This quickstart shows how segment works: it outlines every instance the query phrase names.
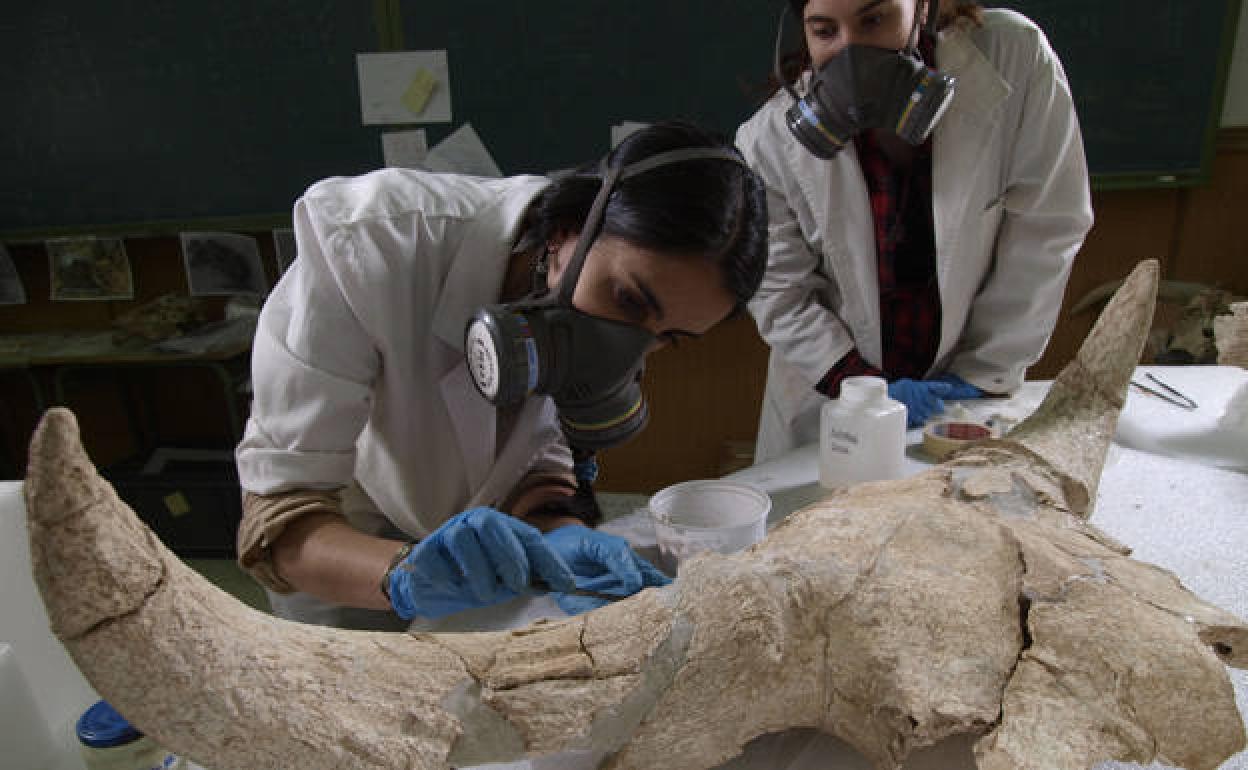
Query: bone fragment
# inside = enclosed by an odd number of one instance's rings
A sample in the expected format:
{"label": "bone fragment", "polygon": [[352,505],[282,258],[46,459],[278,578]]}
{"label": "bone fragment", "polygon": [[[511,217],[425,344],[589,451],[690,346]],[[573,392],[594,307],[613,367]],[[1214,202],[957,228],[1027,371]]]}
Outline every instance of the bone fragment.
{"label": "bone fragment", "polygon": [[1148,261],[1133,272],[1037,412],[1003,439],[965,449],[944,464],[907,480],[858,484],[794,514],[759,544],[741,554],[701,557],[683,565],[679,581],[585,615],[508,632],[433,635],[354,632],[295,624],[257,613],[212,587],[170,554],[97,475],[79,442],[75,420],[66,409],[49,410],[33,439],[26,491],[35,575],[55,632],[96,689],[161,744],[216,770],[267,768],[442,768],[587,747],[609,752],[606,768],[712,768],[759,735],[794,727],[819,728],[852,744],[880,770],[897,769],[912,750],[957,734],[977,735],[976,761],[985,770],[1075,770],[1109,759],[1212,769],[1245,745],[1244,729],[1223,664],[1248,667],[1248,625],[1191,595],[1170,572],[1138,562],[1086,520],[1117,415],[1151,317],[1158,265]]}
{"label": "bone fragment", "polygon": [[1230,365],[1248,368],[1248,301],[1234,303],[1230,305],[1230,314],[1219,316],[1214,319],[1215,342],[1218,352],[1217,362],[1222,365]]}

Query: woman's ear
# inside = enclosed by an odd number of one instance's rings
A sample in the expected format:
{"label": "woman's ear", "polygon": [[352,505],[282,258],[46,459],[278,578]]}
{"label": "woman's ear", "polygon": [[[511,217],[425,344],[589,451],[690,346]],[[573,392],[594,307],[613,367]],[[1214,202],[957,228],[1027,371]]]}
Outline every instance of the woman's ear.
{"label": "woman's ear", "polygon": [[547,286],[552,289],[557,287],[576,244],[577,234],[573,233],[560,232],[552,235],[546,245]]}

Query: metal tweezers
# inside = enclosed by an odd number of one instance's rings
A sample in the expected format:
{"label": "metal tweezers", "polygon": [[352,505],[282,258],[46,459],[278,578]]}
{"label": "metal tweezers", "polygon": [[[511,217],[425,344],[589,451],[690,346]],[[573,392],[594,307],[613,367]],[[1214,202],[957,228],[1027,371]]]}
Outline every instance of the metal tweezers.
{"label": "metal tweezers", "polygon": [[1166,394],[1138,382],[1130,381],[1131,385],[1178,407],[1190,410],[1198,409],[1197,403],[1189,397],[1157,378],[1151,373],[1144,373],[1147,378],[1164,389]]}
{"label": "metal tweezers", "polygon": [[[580,596],[615,602],[627,597],[577,588],[573,591],[565,592],[571,595]],[[545,592],[553,592],[556,590],[546,582],[540,578],[535,578],[530,583],[530,587],[538,591]]]}

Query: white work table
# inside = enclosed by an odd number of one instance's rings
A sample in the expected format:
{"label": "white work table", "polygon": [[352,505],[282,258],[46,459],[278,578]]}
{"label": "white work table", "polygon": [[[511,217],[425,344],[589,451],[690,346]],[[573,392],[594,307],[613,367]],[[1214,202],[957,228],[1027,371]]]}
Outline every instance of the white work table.
{"label": "white work table", "polygon": [[[1142,367],[1195,398],[1201,408],[1189,413],[1132,390],[1099,489],[1092,523],[1134,549],[1134,557],[1172,570],[1195,595],[1248,619],[1248,473],[1223,468],[1230,445],[1223,434],[1204,444],[1196,439],[1211,432],[1232,391],[1248,379],[1248,372],[1227,367]],[[20,482],[0,482],[0,640],[11,644],[44,723],[48,723],[60,750],[45,770],[82,770],[72,743],[72,721],[97,698],[47,628],[47,619],[31,578]],[[841,742],[806,731],[795,731],[761,738],[748,747],[745,755],[723,766],[732,770],[870,770],[865,761]],[[730,475],[765,488],[773,498],[772,524],[822,495],[817,482],[817,447],[805,447],[778,459]],[[562,614],[545,598],[508,604],[490,613],[467,613],[455,624],[438,624],[437,630],[509,627],[537,616]],[[972,770],[970,742],[958,738],[916,754],[906,766],[907,770]],[[1024,415],[1040,400],[1048,384],[1030,382],[1013,399],[967,403],[973,416]],[[636,511],[603,526],[632,538],[644,554],[654,539],[646,540],[644,514]],[[595,767],[591,757],[564,755],[531,762],[532,768],[569,770]],[[1248,672],[1229,669],[1241,714],[1248,714]],[[911,431],[907,472],[916,473],[931,465],[918,448],[920,432]],[[1223,770],[1248,770],[1248,753],[1241,753],[1223,765]],[[530,767],[528,762],[487,766],[496,770]],[[1244,445],[1242,467],[1248,468],[1248,444]],[[1101,768],[1135,767],[1107,762]],[[1201,446],[1215,446],[1216,452],[1205,452]]]}

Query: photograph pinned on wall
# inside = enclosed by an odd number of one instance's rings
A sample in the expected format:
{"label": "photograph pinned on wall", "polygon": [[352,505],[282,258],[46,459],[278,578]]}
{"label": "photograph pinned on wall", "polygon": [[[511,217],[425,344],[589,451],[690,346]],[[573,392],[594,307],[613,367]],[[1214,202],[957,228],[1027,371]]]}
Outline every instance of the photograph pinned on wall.
{"label": "photograph pinned on wall", "polygon": [[119,238],[87,236],[52,239],[45,241],[50,270],[50,299],[55,300],[107,300],[132,299],[134,294],[131,268],[123,240]]}
{"label": "photograph pinned on wall", "polygon": [[268,289],[257,242],[253,237],[232,233],[210,232],[182,232],[180,237],[190,296],[222,296],[243,294],[263,295]]}
{"label": "photograph pinned on wall", "polygon": [[26,304],[27,300],[25,291],[15,266],[5,246],[0,243],[0,305],[19,305]]}
{"label": "photograph pinned on wall", "polygon": [[279,276],[284,273],[296,257],[297,250],[294,232],[292,228],[276,228],[271,231],[274,246],[274,250]]}

